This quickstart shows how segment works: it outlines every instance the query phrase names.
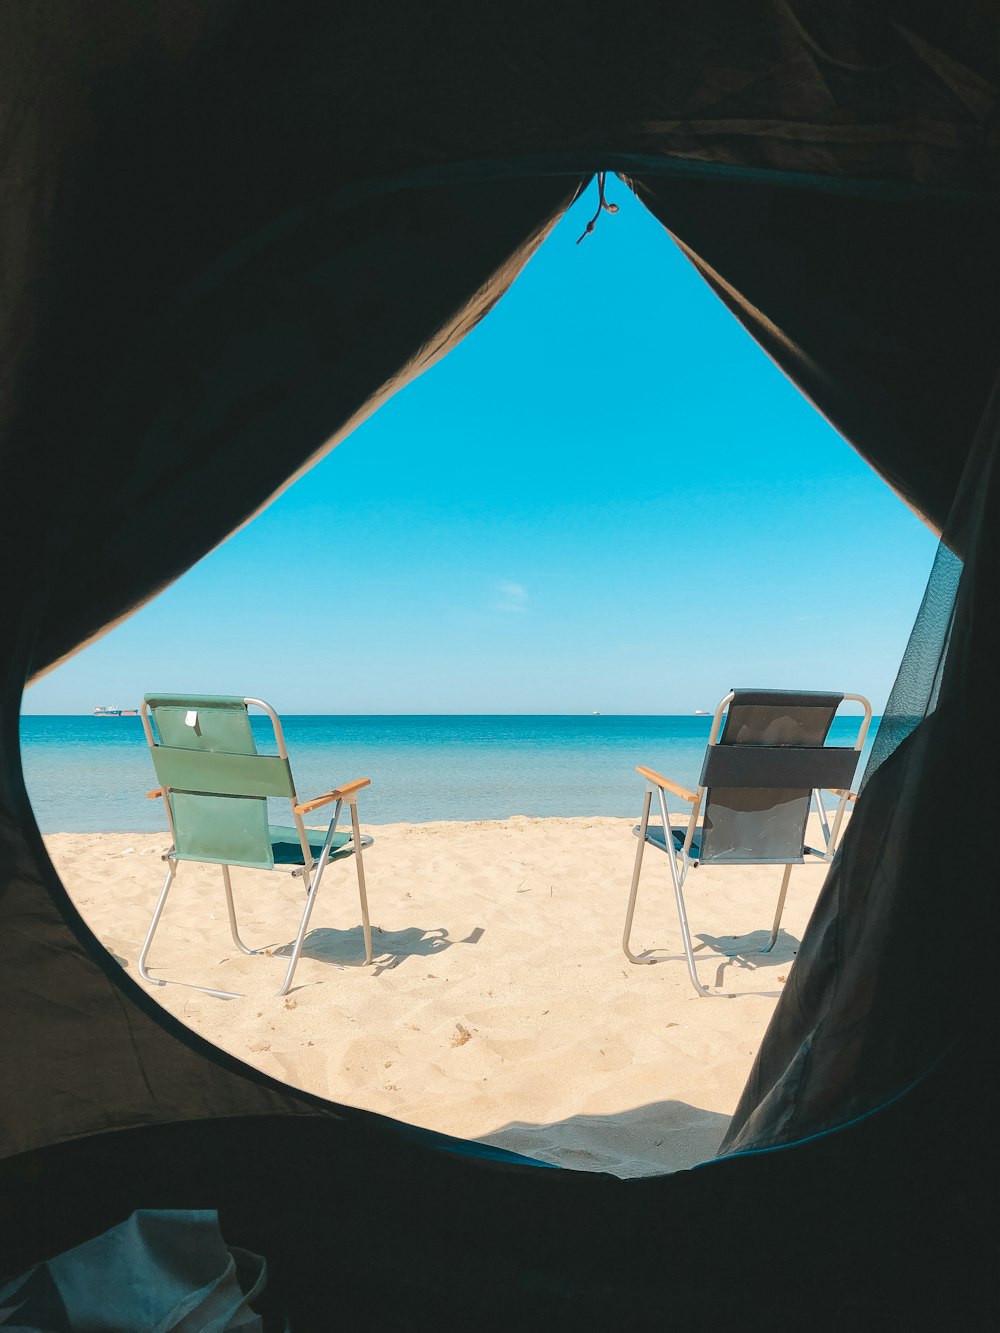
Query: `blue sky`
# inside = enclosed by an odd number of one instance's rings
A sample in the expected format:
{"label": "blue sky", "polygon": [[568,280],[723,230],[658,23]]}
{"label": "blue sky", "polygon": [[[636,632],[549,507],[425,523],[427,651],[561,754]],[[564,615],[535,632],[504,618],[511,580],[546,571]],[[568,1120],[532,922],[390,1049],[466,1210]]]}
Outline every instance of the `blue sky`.
{"label": "blue sky", "polygon": [[398,395],[256,519],[140,612],[27,691],[24,712],[89,713],[97,703],[134,707],[151,690],[257,695],[287,713],[684,713],[713,706],[732,685],[835,689],[866,694],[881,709],[892,682],[937,546],[932,535],[776,369],[708,289],[656,222],[618,181],[607,192],[621,208],[576,245],[595,202],[594,186],[564,219],[497,307],[451,355]]}

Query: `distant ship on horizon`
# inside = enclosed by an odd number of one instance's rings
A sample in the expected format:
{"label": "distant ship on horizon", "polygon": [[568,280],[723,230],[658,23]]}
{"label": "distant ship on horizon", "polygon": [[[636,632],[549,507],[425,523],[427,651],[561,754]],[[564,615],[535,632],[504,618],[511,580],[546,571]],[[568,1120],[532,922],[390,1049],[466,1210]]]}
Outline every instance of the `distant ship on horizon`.
{"label": "distant ship on horizon", "polygon": [[697,709],[693,711],[695,716],[710,716],[709,710]]}
{"label": "distant ship on horizon", "polygon": [[97,705],[93,711],[93,715],[101,717],[138,716],[138,709],[132,708],[125,708]]}

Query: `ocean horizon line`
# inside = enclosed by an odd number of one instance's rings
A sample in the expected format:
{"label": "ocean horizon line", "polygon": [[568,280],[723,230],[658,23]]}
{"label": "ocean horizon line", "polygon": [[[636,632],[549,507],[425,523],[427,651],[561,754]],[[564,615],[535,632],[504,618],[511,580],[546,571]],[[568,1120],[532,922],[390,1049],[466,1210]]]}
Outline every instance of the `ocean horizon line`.
{"label": "ocean horizon line", "polygon": [[[433,712],[429,711],[339,712],[282,709],[275,706],[280,718],[301,718],[305,717],[358,719],[363,718],[544,718],[581,718],[596,717],[619,718],[671,718],[712,717],[716,709],[667,710],[654,712],[640,711],[617,712],[600,710],[588,711],[465,711]],[[103,715],[90,710],[82,712],[40,712],[22,711],[20,716],[26,718],[86,718]],[[881,717],[881,712],[873,711],[873,722]],[[137,716],[134,712],[124,716]],[[105,717],[116,716],[107,713]]]}
{"label": "ocean horizon line", "polygon": [[[680,713],[429,713],[325,714],[279,712],[297,789],[304,797],[360,775],[372,779],[364,794],[362,820],[374,823],[423,822],[444,819],[501,819],[515,814],[562,817],[637,814],[643,790],[634,768],[646,764],[691,789],[698,783],[713,714],[691,711]],[[144,794],[155,786],[155,775],[141,721],[136,715],[106,718],[89,714],[23,714],[20,726],[21,752],[29,795],[43,831],[153,831],[163,826],[163,813]],[[832,722],[830,742],[850,745],[857,733],[858,715],[844,712]],[[251,725],[262,753],[272,751],[274,740],[268,716],[251,709]],[[869,733],[867,752],[878,728],[877,718]]]}

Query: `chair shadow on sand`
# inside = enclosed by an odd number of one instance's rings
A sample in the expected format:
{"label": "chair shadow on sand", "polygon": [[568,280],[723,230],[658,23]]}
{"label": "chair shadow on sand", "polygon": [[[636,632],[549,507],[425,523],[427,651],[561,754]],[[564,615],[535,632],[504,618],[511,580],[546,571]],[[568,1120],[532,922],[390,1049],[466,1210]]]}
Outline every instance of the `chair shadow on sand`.
{"label": "chair shadow on sand", "polygon": [[625,1178],[657,1175],[688,1169],[714,1158],[732,1117],[677,1101],[663,1101],[608,1115],[578,1115],[546,1124],[515,1121],[477,1137],[476,1141],[502,1148],[550,1165],[579,1170],[607,1172]]}
{"label": "chair shadow on sand", "polygon": [[[410,957],[430,957],[456,944],[477,944],[484,933],[483,927],[476,927],[462,940],[451,939],[445,928],[424,929],[413,927],[392,931],[373,925],[372,935],[374,962],[370,970],[373,977],[394,969]],[[306,935],[302,952],[307,957],[338,966],[363,966],[364,946],[361,926],[343,930],[329,927],[316,928]],[[276,956],[288,956],[293,946],[290,942],[272,950]]]}
{"label": "chair shadow on sand", "polygon": [[[696,961],[715,987],[724,988],[727,984],[726,973],[731,969],[738,972],[758,973],[780,969],[778,980],[782,987],[800,946],[800,940],[783,929],[779,930],[774,947],[768,952],[760,952],[769,939],[770,932],[764,928],[743,934],[715,936],[701,931],[694,938],[693,952]],[[656,964],[683,964],[685,960],[683,952],[667,955],[658,955]],[[781,988],[774,990],[763,990],[752,993],[773,998],[781,994]],[[714,958],[716,964],[715,973],[708,972]],[[644,957],[647,951],[641,951],[638,957]]]}

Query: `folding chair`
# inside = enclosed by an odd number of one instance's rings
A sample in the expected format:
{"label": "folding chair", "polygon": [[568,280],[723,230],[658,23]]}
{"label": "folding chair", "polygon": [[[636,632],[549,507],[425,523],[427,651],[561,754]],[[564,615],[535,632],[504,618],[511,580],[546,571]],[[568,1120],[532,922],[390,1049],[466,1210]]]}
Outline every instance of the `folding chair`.
{"label": "folding chair", "polygon": [[[861,695],[741,689],[727,693],[715,710],[697,792],[693,792],[644,766],[636,770],[647,782],[640,823],[633,830],[638,842],[622,942],[625,954],[632,963],[655,963],[661,958],[632,953],[630,940],[644,850],[647,845],[667,854],[689,975],[696,990],[705,997],[724,994],[704,987],[698,977],[683,891],[688,871],[700,865],[785,865],[770,937],[760,952],[768,953],[776,942],[793,864],[803,863],[808,856],[831,862],[840,834],[847,803],[857,798],[850,789],[872,717],[871,704]],[[825,745],[835,713],[847,701],[861,704],[863,711],[852,746]],[[692,805],[685,830],[673,829],[666,803],[667,791]],[[817,850],[805,844],[806,824],[815,795],[824,846]],[[839,798],[831,827],[821,792],[831,791]],[[657,797],[662,824],[649,823],[653,794]]]}
{"label": "folding chair", "polygon": [[[146,795],[163,799],[172,837],[167,874],[137,963],[140,976],[154,986],[168,983],[146,971],[148,953],[180,861],[220,864],[232,937],[236,947],[249,956],[262,953],[243,944],[238,930],[230,876],[231,865],[281,871],[304,879],[306,900],[279,997],[289,991],[327,863],[355,855],[365,950],[365,965],[373,962],[371,935],[362,852],[373,840],[359,831],[357,793],[371,783],[369,778],[356,779],[308,801],[298,802],[280,719],[270,705],[256,698],[146,694],[140,714],[160,786]],[[248,709],[260,708],[270,721],[278,754],[258,754]],[[287,797],[291,803],[292,826],[269,824],[267,802],[268,797]],[[302,816],[335,802],[333,816],[325,831],[305,828]],[[349,805],[352,833],[336,831],[343,803]],[[224,998],[240,998],[235,993],[204,986],[193,988]]]}

